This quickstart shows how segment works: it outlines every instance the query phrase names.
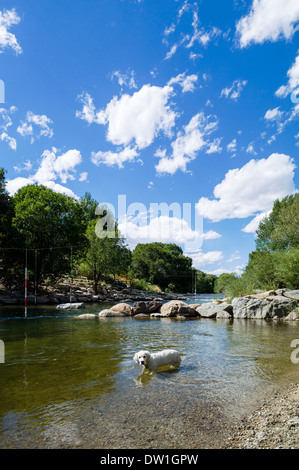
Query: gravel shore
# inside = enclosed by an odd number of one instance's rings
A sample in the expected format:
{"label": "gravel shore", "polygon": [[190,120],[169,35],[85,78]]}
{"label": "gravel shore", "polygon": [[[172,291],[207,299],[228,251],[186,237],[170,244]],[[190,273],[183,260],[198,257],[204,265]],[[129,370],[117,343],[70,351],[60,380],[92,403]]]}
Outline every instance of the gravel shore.
{"label": "gravel shore", "polygon": [[290,385],[287,391],[279,391],[271,398],[271,402],[265,402],[249,416],[243,419],[243,424],[235,428],[233,436],[229,438],[224,447],[227,449],[299,449],[299,383]]}

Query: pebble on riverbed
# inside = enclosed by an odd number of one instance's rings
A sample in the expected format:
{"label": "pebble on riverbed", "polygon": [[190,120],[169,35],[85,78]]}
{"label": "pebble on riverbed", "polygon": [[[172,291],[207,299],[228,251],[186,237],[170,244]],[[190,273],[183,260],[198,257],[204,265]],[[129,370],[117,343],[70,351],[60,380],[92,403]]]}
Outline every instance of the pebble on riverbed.
{"label": "pebble on riverbed", "polygon": [[258,409],[249,416],[243,419],[243,425],[236,427],[233,435],[228,439],[224,448],[235,449],[299,449],[299,384],[292,384],[287,392],[277,392],[272,401],[265,403]]}

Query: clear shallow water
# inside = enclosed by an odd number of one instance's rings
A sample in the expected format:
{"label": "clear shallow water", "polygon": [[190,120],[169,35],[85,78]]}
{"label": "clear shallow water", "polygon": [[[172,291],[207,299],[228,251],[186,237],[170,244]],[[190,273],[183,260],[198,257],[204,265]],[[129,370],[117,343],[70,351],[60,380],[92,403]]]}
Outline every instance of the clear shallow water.
{"label": "clear shallow water", "polygon": [[[299,365],[291,362],[291,341],[299,336],[299,322],[284,323],[271,321],[198,319],[183,321],[172,319],[137,320],[133,318],[108,318],[81,320],[74,318],[83,311],[59,313],[53,308],[30,308],[28,320],[23,319],[23,310],[10,307],[0,310],[0,338],[5,342],[5,363],[0,365],[0,448],[48,447],[119,448],[202,448],[217,447],[233,425],[262,399],[271,396],[273,388],[298,380]],[[143,372],[133,360],[134,353],[142,348],[157,351],[166,348],[175,348],[181,352],[183,358],[180,369],[156,373]],[[105,307],[88,306],[83,313],[96,312]],[[196,303],[199,299],[190,298],[190,303]],[[199,300],[210,300],[207,296]]]}

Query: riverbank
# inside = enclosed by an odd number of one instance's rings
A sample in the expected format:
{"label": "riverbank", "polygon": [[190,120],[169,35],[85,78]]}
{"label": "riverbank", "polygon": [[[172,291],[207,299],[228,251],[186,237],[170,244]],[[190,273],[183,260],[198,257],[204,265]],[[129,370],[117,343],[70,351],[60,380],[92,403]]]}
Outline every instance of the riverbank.
{"label": "riverbank", "polygon": [[[86,279],[75,279],[71,286],[66,280],[62,280],[54,286],[44,285],[40,287],[37,295],[35,296],[33,291],[28,290],[27,305],[55,305],[70,302],[74,303],[95,304],[125,302],[149,301],[156,300],[162,301],[173,300],[185,300],[186,298],[183,294],[177,293],[169,293],[158,291],[146,291],[128,287],[113,285],[104,285],[99,287],[97,294],[95,294],[90,282]],[[24,290],[20,289],[16,289],[9,291],[0,285],[0,305],[24,305]]]}
{"label": "riverbank", "polygon": [[228,449],[299,449],[299,383],[290,385],[287,390],[278,390],[270,400],[264,403],[250,415],[242,420],[242,424],[236,427],[232,436],[227,441],[223,448]]}

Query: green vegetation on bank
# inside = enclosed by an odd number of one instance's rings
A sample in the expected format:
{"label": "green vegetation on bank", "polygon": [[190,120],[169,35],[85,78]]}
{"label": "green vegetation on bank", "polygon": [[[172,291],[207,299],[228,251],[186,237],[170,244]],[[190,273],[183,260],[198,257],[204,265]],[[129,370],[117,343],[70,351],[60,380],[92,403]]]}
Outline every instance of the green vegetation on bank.
{"label": "green vegetation on bank", "polygon": [[258,290],[266,290],[282,287],[299,288],[299,194],[291,195],[280,201],[275,201],[272,212],[262,220],[257,231],[256,250],[249,254],[249,261],[241,277],[232,273],[216,276],[205,273],[192,267],[192,260],[184,255],[180,247],[172,243],[140,243],[131,251],[119,230],[117,222],[107,208],[99,206],[88,192],[78,201],[40,185],[29,185],[22,188],[12,197],[7,193],[5,186],[5,170],[0,168],[0,282],[9,289],[15,288],[23,284],[24,278],[25,247],[28,251],[27,256],[29,280],[37,285],[46,282],[52,284],[63,275],[75,274],[85,276],[92,282],[96,294],[100,285],[107,279],[121,279],[133,286],[145,290],[161,290],[172,292],[223,293],[227,296],[232,297],[248,294]]}
{"label": "green vegetation on bank", "polygon": [[235,274],[223,274],[219,276],[215,283],[215,292],[225,293],[228,297],[235,297],[253,293],[254,291],[261,290],[267,291],[272,289],[285,288],[294,289],[299,288],[299,194],[294,194],[286,197],[280,201],[276,200],[273,206],[271,213],[261,221],[256,233],[256,250],[250,253],[248,263],[242,275],[237,277]]}

